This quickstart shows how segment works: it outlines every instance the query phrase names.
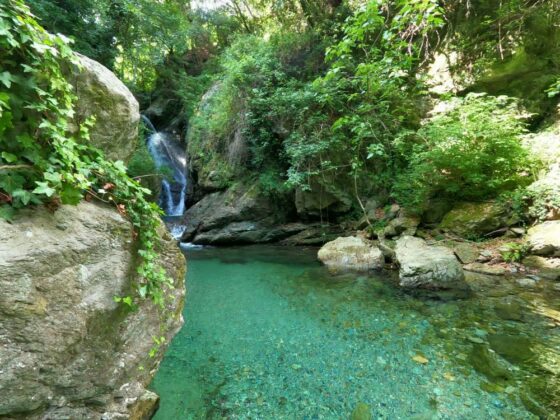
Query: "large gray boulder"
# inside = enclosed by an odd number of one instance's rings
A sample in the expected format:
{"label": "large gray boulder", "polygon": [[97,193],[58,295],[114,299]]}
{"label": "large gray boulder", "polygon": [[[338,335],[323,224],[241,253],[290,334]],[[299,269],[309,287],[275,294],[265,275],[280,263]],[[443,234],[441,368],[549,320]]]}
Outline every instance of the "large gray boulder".
{"label": "large gray boulder", "polygon": [[531,254],[558,257],[560,256],[560,220],[556,220],[554,221],[547,221],[535,226],[528,230],[527,237],[527,244],[529,245]]}
{"label": "large gray boulder", "polygon": [[[131,293],[135,281],[137,264],[131,224],[111,207],[85,202],[75,206],[62,206],[54,214],[44,208],[22,210],[11,224],[0,220],[0,351],[0,418],[52,419],[149,418],[158,398],[146,390],[167,345],[182,323],[181,313],[184,298],[185,259],[167,233],[162,233],[159,242],[161,253],[159,261],[175,281],[175,286],[166,302],[165,315],[150,301],[141,301],[137,311],[128,312],[112,298]],[[154,344],[153,337],[165,337],[165,342],[153,359],[148,355]]]}
{"label": "large gray boulder", "polygon": [[396,244],[395,253],[399,266],[399,270],[400,286],[407,288],[446,289],[466,289],[463,270],[461,265],[455,256],[452,250],[442,246],[430,246],[422,239],[410,236],[403,236],[397,240]]}
{"label": "large gray boulder", "polygon": [[372,270],[384,268],[384,257],[381,251],[372,242],[360,237],[352,236],[350,237],[340,237],[332,241],[325,244],[318,252],[318,258],[332,271],[344,271],[349,270],[366,272]]}
{"label": "large gray boulder", "polygon": [[184,242],[192,242],[198,244],[264,243],[281,239],[297,233],[306,227],[300,224],[290,224],[280,227],[284,222],[282,209],[276,206],[268,199],[261,194],[256,186],[251,187],[239,184],[227,190],[212,193],[206,196],[187,211],[184,216],[185,230],[181,239]]}
{"label": "large gray boulder", "polygon": [[79,59],[82,69],[68,76],[76,91],[77,97],[75,123],[81,123],[91,116],[95,117],[95,125],[90,131],[90,142],[96,147],[104,151],[106,156],[110,159],[127,161],[132,155],[137,145],[138,127],[140,118],[138,102],[126,86],[108,69],[99,63],[79,54]]}

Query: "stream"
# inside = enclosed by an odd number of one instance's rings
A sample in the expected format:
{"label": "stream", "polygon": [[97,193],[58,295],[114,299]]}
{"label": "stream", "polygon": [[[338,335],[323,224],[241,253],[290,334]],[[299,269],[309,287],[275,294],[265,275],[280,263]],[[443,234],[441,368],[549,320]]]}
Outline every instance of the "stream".
{"label": "stream", "polygon": [[475,291],[472,296],[460,299],[447,295],[410,295],[396,287],[394,275],[380,273],[369,276],[351,274],[332,276],[316,260],[316,249],[285,248],[270,246],[188,249],[187,301],[184,311],[185,324],[172,343],[151,386],[161,397],[160,407],[154,418],[158,420],[181,419],[341,419],[345,418],[428,419],[554,418],[560,411],[560,328],[550,318],[560,310],[559,293],[546,283],[526,287],[505,278],[479,276],[470,280]]}

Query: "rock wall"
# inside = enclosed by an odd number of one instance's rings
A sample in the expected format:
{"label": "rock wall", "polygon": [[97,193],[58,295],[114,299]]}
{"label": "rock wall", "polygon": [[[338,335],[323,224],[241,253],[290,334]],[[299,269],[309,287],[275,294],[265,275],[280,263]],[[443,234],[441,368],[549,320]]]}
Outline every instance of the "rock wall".
{"label": "rock wall", "polygon": [[157,397],[145,389],[154,374],[166,344],[161,347],[156,357],[150,358],[148,354],[154,344],[153,337],[165,336],[165,344],[169,342],[182,323],[181,313],[184,299],[184,258],[168,234],[162,231],[160,240],[162,265],[175,280],[175,286],[163,312],[149,301],[141,302],[137,311],[128,313],[112,298],[131,293],[136,277],[134,244],[131,224],[112,208],[98,204],[84,202],[77,206],[63,206],[53,213],[44,208],[22,210],[11,224],[0,220],[0,370],[0,418],[53,419],[148,418],[157,401]]}

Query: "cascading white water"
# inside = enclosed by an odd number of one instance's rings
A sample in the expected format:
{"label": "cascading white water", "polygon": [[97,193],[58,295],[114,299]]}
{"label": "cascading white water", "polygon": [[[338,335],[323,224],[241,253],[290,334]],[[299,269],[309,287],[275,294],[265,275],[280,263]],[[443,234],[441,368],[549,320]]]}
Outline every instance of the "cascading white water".
{"label": "cascading white water", "polygon": [[147,117],[143,117],[145,124],[152,132],[148,138],[147,145],[149,151],[157,167],[165,174],[170,173],[162,182],[162,188],[159,201],[159,205],[164,211],[167,216],[182,216],[185,210],[185,203],[187,186],[186,167],[186,158],[184,150],[167,133],[161,132],[156,132],[154,127]]}

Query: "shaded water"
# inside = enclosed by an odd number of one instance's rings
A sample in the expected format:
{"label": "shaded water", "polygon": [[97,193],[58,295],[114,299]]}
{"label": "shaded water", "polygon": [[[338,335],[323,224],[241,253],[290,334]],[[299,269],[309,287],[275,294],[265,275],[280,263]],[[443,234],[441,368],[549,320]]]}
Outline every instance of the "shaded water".
{"label": "shaded water", "polygon": [[171,345],[152,384],[153,388],[162,398],[155,420],[241,418],[264,419],[348,419],[357,406],[377,418],[516,419],[537,418],[536,413],[553,418],[559,409],[560,340],[558,327],[539,311],[549,315],[560,309],[559,292],[540,284],[531,289],[521,288],[513,281],[481,277],[474,280],[475,295],[460,301],[408,295],[399,290],[388,275],[361,276],[357,275],[331,276],[316,262],[314,250],[267,247],[247,247],[235,249],[188,250],[187,302],[184,313],[185,325]]}

